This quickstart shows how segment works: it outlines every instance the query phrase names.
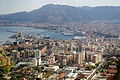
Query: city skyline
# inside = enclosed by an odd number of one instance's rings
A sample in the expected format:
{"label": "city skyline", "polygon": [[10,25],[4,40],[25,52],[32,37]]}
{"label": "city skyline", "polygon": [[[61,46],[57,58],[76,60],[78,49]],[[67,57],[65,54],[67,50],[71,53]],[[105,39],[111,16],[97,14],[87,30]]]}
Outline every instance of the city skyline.
{"label": "city skyline", "polygon": [[120,1],[118,0],[104,0],[106,1],[102,0],[97,1],[99,0],[43,0],[45,1],[41,0],[29,0],[31,1],[25,0],[18,0],[20,1],[16,0],[10,0],[12,1],[8,0],[0,0],[1,1],[0,4],[0,14],[6,14],[18,12],[25,11],[31,11],[35,9],[37,9],[45,5],[50,4],[56,4],[67,5],[79,7],[80,5],[80,7],[83,6],[89,6],[93,7],[98,6],[120,6]]}

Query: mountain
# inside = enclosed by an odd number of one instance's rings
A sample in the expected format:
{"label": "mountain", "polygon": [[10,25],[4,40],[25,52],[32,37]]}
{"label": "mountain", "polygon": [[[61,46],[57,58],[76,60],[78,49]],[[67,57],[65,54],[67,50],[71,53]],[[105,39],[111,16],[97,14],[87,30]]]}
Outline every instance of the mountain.
{"label": "mountain", "polygon": [[38,9],[28,12],[20,12],[11,14],[3,15],[0,16],[0,20],[9,21],[23,21],[21,22],[27,21],[34,22],[51,23],[55,23],[72,22],[88,21],[97,20],[120,20],[120,6],[108,6],[92,7],[75,7],[71,6],[61,5],[47,4],[49,5],[46,5]]}

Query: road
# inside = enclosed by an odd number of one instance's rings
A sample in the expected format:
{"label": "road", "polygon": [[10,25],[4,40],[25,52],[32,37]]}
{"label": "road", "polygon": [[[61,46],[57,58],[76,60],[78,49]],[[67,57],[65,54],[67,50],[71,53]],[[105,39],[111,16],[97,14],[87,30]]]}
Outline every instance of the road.
{"label": "road", "polygon": [[87,77],[87,80],[92,80],[92,79],[96,73],[100,68],[103,64],[104,63],[104,59],[95,70]]}

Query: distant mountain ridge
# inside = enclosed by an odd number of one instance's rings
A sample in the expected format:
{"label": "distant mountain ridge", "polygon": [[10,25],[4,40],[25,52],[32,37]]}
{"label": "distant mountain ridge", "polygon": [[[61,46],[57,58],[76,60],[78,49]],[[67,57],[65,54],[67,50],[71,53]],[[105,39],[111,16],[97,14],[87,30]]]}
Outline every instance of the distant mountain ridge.
{"label": "distant mountain ridge", "polygon": [[120,6],[116,7],[118,6],[108,6],[92,7],[75,7],[71,6],[61,5],[47,4],[49,5],[46,5],[38,9],[28,12],[20,12],[11,14],[3,15],[0,16],[0,20],[14,21],[23,21],[21,22],[27,21],[34,22],[51,23],[55,23],[72,22],[88,21],[99,20],[120,20]]}

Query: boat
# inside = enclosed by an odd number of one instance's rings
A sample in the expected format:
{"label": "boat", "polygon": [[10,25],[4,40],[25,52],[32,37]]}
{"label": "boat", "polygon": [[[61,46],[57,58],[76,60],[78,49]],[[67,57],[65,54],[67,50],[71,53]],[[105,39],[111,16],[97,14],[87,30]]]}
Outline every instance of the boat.
{"label": "boat", "polygon": [[81,40],[86,39],[86,37],[84,36],[75,36],[74,39]]}
{"label": "boat", "polygon": [[68,36],[73,36],[75,34],[72,32],[63,32],[62,31],[63,35]]}
{"label": "boat", "polygon": [[48,36],[44,36],[41,38],[46,39],[50,39],[50,36],[46,35]]}

